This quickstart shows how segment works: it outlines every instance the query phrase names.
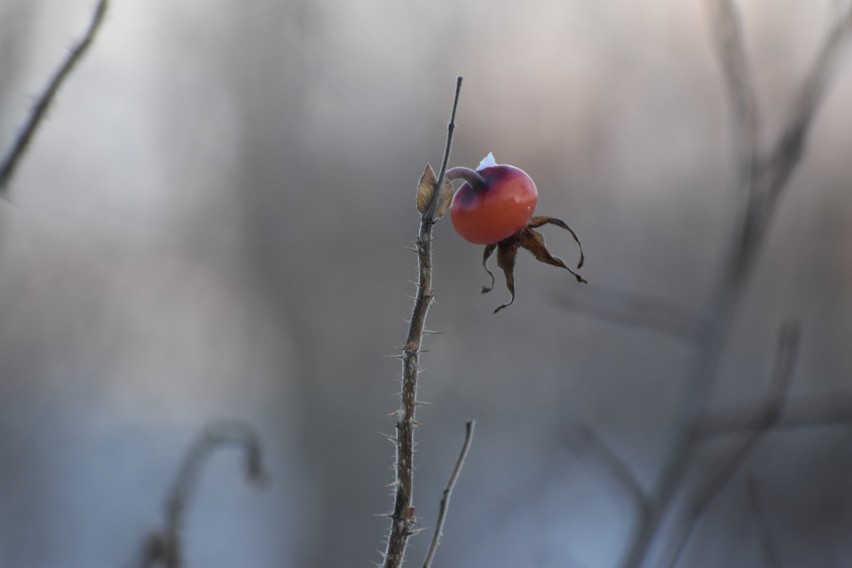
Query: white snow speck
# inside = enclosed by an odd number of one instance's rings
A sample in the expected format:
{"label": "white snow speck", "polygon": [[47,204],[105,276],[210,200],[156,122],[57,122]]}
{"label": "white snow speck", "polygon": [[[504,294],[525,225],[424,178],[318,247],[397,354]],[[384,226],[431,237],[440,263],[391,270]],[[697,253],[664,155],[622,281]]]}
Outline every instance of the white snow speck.
{"label": "white snow speck", "polygon": [[496,166],[497,164],[492,152],[489,152],[487,156],[483,158],[476,169],[478,171],[488,167]]}

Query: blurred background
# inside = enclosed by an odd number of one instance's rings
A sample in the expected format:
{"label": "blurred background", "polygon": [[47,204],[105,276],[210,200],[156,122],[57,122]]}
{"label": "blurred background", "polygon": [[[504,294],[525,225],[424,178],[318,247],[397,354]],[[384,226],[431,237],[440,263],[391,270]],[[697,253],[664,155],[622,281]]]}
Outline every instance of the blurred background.
{"label": "blurred background", "polygon": [[[451,165],[475,166],[487,152],[532,174],[540,191],[538,212],[565,219],[584,240],[588,286],[579,286],[569,274],[519,254],[516,303],[496,316],[491,311],[509,298],[500,278],[492,295],[482,295],[481,249],[461,240],[444,221],[435,230],[435,302],[427,327],[446,332],[426,339],[419,419],[415,505],[422,526],[431,527],[469,417],[477,420],[476,438],[455,492],[436,565],[506,568],[616,566],[637,520],[628,494],[574,441],[584,423],[651,488],[667,453],[694,347],[657,314],[702,315],[737,219],[736,164],[728,104],[703,1],[455,1],[321,0],[115,0],[100,35],[59,96],[0,208],[0,564],[15,567],[107,567],[132,565],[146,537],[163,526],[163,502],[191,442],[209,421],[234,418],[254,425],[262,439],[271,484],[262,491],[245,485],[238,452],[223,450],[205,468],[185,527],[187,567],[355,567],[378,561],[386,532],[392,447],[381,434],[392,432],[400,363],[392,358],[404,340],[417,262],[409,248],[418,230],[414,191],[425,162],[440,164],[456,75],[465,76]],[[852,367],[852,161],[852,65],[843,65],[816,117],[805,159],[793,177],[757,261],[725,352],[711,407],[761,401],[768,384],[780,322],[798,316],[804,331],[790,396],[849,392]],[[745,472],[754,476],[786,566],[848,566],[852,560],[852,429],[837,425],[770,432],[700,522],[684,555],[684,566],[760,566],[760,526],[747,507]],[[0,141],[6,146],[50,73],[88,23],[94,0],[1,0],[0,10]],[[749,0],[739,4],[768,144],[778,132],[829,23],[831,1]],[[576,250],[567,233],[544,228],[552,252],[571,260]],[[418,566],[428,543],[428,532],[412,539],[409,557]],[[698,456],[711,464],[715,445]]]}

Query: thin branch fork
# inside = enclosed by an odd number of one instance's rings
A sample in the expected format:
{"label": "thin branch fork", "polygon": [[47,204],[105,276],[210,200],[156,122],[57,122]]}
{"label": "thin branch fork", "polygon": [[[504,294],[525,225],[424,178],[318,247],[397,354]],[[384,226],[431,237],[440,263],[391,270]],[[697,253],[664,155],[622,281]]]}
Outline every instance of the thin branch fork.
{"label": "thin branch fork", "polygon": [[416,246],[419,268],[416,294],[407,336],[402,353],[402,382],[399,411],[395,437],[396,453],[394,469],[395,477],[393,485],[395,493],[390,532],[384,557],[384,568],[399,568],[403,562],[408,539],[415,531],[416,519],[413,501],[413,468],[415,413],[417,406],[416,396],[419,358],[427,313],[433,298],[432,281],[432,229],[435,222],[447,168],[455,125],[455,119],[463,77],[458,76],[442,165],[429,202],[422,214]]}
{"label": "thin branch fork", "polygon": [[642,518],[646,518],[650,513],[651,504],[649,497],[629,466],[599,435],[595,430],[585,423],[579,423],[569,437],[568,442],[569,448],[578,451],[585,451],[591,453],[603,469],[608,472],[615,481],[620,485],[633,501],[634,505]]}
{"label": "thin branch fork", "polygon": [[33,138],[37,129],[44,119],[60,88],[76,65],[83,57],[93,42],[104,20],[108,5],[108,0],[99,0],[89,24],[83,36],[72,48],[50,78],[42,92],[36,99],[26,120],[18,132],[11,145],[0,162],[0,196],[4,196],[8,186],[21,160]]}

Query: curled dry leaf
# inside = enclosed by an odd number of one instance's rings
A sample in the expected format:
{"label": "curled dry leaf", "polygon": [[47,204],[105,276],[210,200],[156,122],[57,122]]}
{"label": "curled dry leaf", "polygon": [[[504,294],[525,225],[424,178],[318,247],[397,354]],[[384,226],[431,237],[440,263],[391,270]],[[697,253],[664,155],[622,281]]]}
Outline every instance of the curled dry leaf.
{"label": "curled dry leaf", "polygon": [[566,265],[563,260],[552,255],[545,246],[544,236],[533,229],[548,224],[553,224],[570,232],[580,249],[580,257],[577,265],[577,269],[581,268],[584,262],[584,255],[581,243],[575,232],[565,223],[561,219],[545,216],[533,216],[526,227],[514,235],[498,243],[486,245],[483,256],[483,266],[491,279],[491,284],[482,288],[482,293],[490,292],[493,288],[495,281],[493,273],[487,268],[487,262],[496,249],[498,267],[503,270],[505,276],[507,289],[512,293],[510,301],[497,307],[493,313],[498,312],[512,304],[515,296],[514,281],[514,268],[518,248],[523,248],[532,253],[535,258],[541,262],[566,269],[572,274],[579,283],[588,283],[583,277]]}
{"label": "curled dry leaf", "polygon": [[[435,173],[431,166],[427,163],[423,173],[419,181],[416,199],[417,208],[421,215],[425,215],[428,211],[432,200],[437,182],[437,178]],[[449,181],[445,179],[443,182],[435,214],[434,220],[437,220],[444,216],[452,203],[453,189]]]}

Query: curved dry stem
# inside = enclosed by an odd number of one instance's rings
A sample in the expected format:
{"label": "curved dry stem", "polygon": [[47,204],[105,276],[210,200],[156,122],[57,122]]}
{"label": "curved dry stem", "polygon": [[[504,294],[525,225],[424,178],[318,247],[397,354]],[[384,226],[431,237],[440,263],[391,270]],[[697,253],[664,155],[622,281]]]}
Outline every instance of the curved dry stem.
{"label": "curved dry stem", "polygon": [[219,448],[227,446],[235,446],[243,450],[245,461],[244,465],[246,478],[251,483],[260,484],[266,479],[263,472],[261,447],[258,436],[252,427],[242,422],[220,422],[208,426],[203,433],[193,444],[187,454],[165,505],[166,517],[165,526],[162,532],[151,536],[148,540],[140,566],[145,567],[160,565],[166,568],[179,568],[183,565],[182,552],[182,533],[186,514],[197,486],[200,474],[211,455]]}
{"label": "curved dry stem", "polygon": [[465,181],[475,188],[485,188],[487,184],[486,180],[477,172],[471,169],[464,167],[455,167],[447,171],[447,179],[450,181],[461,179]]}

